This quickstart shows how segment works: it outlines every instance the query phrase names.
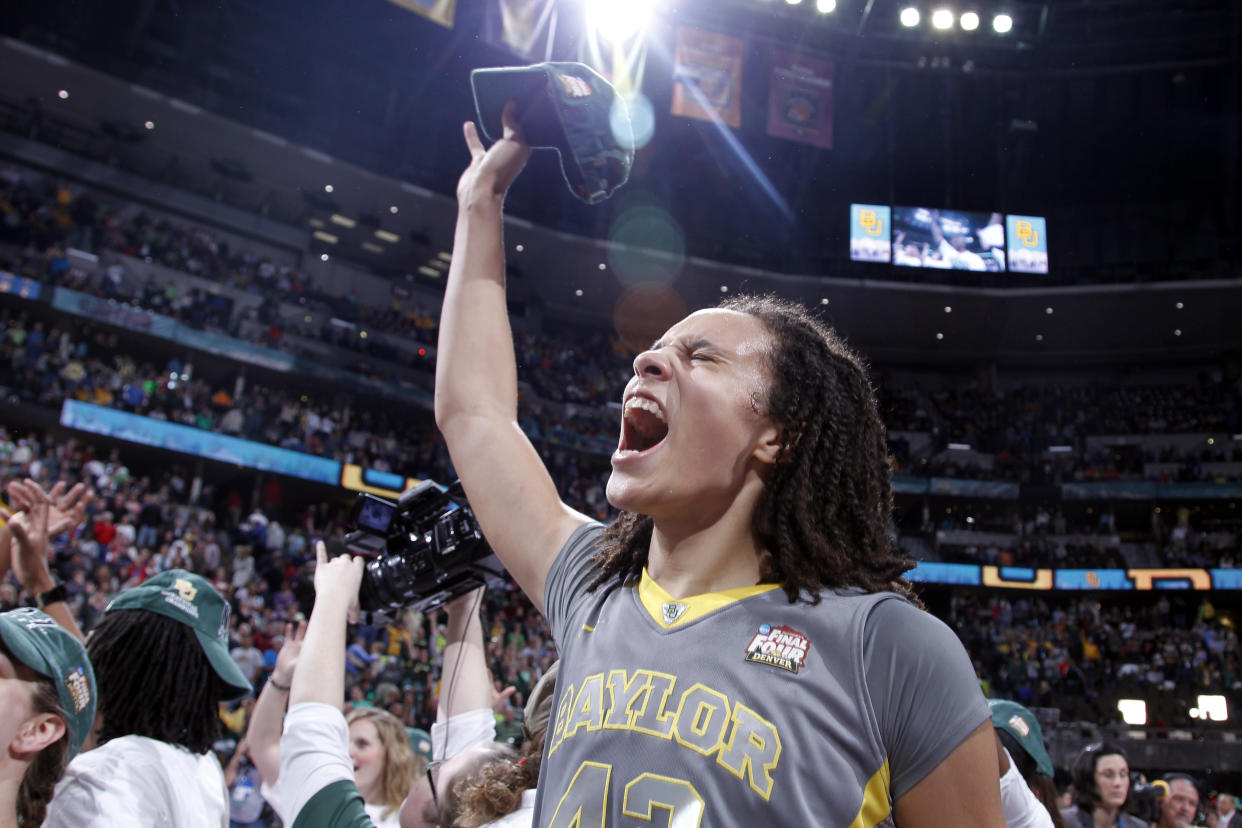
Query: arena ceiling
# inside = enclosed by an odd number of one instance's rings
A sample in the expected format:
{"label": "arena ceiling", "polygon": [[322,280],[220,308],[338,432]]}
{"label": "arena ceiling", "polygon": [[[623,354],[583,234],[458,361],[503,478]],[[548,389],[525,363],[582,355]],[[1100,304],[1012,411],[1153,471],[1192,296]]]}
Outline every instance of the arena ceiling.
{"label": "arena ceiling", "polygon": [[[523,255],[510,250],[519,300],[605,319],[636,307],[710,304],[721,288],[776,289],[818,303],[866,347],[900,353],[1120,354],[1212,353],[1239,346],[1239,288],[1239,269],[1238,180],[1242,5],[1224,0],[1006,3],[1016,23],[1010,37],[905,30],[896,22],[901,3],[840,1],[832,16],[770,0],[687,0],[659,17],[651,42],[667,44],[670,28],[682,22],[745,35],[749,54],[789,44],[838,62],[835,147],[823,150],[772,139],[747,118],[730,142],[710,125],[667,115],[671,83],[653,44],[645,88],[657,112],[656,137],[639,155],[631,185],[602,207],[586,208],[562,193],[555,158],[536,158],[511,195],[512,236],[531,227]],[[344,214],[356,227],[329,227],[354,258],[396,278],[413,277],[451,243],[452,186],[465,158],[458,125],[472,115],[467,72],[514,59],[477,40],[479,0],[459,0],[457,26],[445,30],[382,0],[359,0],[348,13],[280,0],[190,4],[151,0],[98,4],[52,0],[6,14],[0,29],[17,40],[4,49],[6,118],[19,123],[34,105],[64,128],[57,140],[66,147],[303,227]],[[915,274],[848,261],[848,203],[858,201],[1047,214],[1054,274],[1038,282],[1004,274],[957,281],[956,300],[943,295],[956,274]],[[676,291],[671,305],[655,293],[633,298],[621,245],[603,245],[634,212],[654,209],[674,228],[654,255],[633,253]],[[760,105],[766,89],[762,72],[747,70],[742,101]],[[788,214],[772,208],[757,173],[786,201]],[[397,234],[398,243],[374,240],[376,229]],[[1064,291],[1055,284],[1111,282]],[[68,100],[55,96],[68,83],[75,89]]]}

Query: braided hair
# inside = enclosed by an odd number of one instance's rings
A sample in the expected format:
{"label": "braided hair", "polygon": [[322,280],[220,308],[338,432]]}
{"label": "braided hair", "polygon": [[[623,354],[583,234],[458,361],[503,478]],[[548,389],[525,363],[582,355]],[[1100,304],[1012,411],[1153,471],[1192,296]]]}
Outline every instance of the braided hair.
{"label": "braided hair", "polygon": [[[770,383],[766,397],[755,404],[782,429],[780,451],[752,520],[752,532],[768,554],[763,579],[782,583],[791,603],[801,596],[809,603],[818,603],[821,589],[858,588],[868,592],[892,590],[918,603],[903,575],[915,562],[899,554],[889,534],[892,505],[892,474],[885,433],[872,385],[863,362],[836,333],[799,304],[771,296],[739,296],[721,303],[720,308],[752,315],[766,327],[774,343],[767,354]],[[602,551],[595,558],[602,569],[591,590],[619,577],[638,576],[646,563],[653,524],[651,517],[623,512],[604,532]]]}
{"label": "braided hair", "polygon": [[157,613],[140,610],[117,610],[107,613],[88,639],[87,650],[97,677],[99,698],[98,708],[102,723],[98,744],[123,736],[136,735],[183,746],[194,753],[205,754],[219,737],[220,727],[217,704],[225,689],[189,626]]}

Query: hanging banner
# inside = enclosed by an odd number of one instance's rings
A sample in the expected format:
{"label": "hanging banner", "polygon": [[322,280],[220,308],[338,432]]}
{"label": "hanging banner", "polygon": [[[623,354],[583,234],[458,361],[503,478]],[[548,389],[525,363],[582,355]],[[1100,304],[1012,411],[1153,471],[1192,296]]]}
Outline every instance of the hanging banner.
{"label": "hanging banner", "polygon": [[741,127],[741,90],[743,43],[741,39],[681,25],[678,30],[674,67],[674,88],[671,111],[675,115],[703,120],[720,121],[734,128]]}
{"label": "hanging banner", "polygon": [[483,38],[492,45],[509,50],[525,62],[542,62],[552,59],[552,44],[556,33],[557,15],[555,0],[486,0],[482,24]]}
{"label": "hanging banner", "polygon": [[389,0],[389,2],[416,13],[448,28],[453,27],[456,6],[457,0]]}
{"label": "hanging banner", "polygon": [[773,54],[767,131],[769,135],[830,149],[833,143],[833,99],[835,66],[833,62],[783,50],[776,50]]}

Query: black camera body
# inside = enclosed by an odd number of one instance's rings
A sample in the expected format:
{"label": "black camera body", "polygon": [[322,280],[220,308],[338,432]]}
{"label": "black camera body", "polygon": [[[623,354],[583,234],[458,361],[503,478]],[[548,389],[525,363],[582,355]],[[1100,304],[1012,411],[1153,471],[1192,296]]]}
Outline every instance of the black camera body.
{"label": "black camera body", "polygon": [[1132,773],[1127,805],[1127,809],[1135,816],[1153,825],[1160,820],[1163,800],[1169,795],[1169,785],[1163,780],[1157,780],[1151,784],[1144,783],[1142,775],[1136,773]]}
{"label": "black camera body", "polygon": [[367,558],[359,595],[360,608],[366,612],[381,612],[406,608],[422,611],[433,609],[494,579],[503,577],[503,566],[490,550],[474,516],[464,498],[428,479],[405,491],[396,502],[370,494],[360,494],[354,506],[345,540],[351,551]]}

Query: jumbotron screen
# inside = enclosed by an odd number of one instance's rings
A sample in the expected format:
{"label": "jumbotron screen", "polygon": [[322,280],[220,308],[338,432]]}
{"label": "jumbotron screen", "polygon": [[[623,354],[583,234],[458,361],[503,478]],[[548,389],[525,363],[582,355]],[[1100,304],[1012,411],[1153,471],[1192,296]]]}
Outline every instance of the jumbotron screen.
{"label": "jumbotron screen", "polygon": [[1006,270],[1005,223],[1001,213],[973,212],[917,207],[893,207],[892,212],[892,263],[901,266],[998,272]]}
{"label": "jumbotron screen", "polygon": [[1013,215],[1007,215],[1008,238],[1010,242],[1008,257],[1009,270],[1015,272],[1045,274],[1049,272],[1046,222],[1044,217]]}
{"label": "jumbotron screen", "polygon": [[878,262],[887,263],[891,261],[891,211],[888,205],[851,204],[850,259],[857,261]]}

